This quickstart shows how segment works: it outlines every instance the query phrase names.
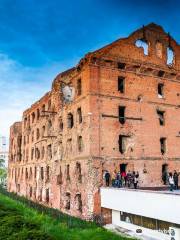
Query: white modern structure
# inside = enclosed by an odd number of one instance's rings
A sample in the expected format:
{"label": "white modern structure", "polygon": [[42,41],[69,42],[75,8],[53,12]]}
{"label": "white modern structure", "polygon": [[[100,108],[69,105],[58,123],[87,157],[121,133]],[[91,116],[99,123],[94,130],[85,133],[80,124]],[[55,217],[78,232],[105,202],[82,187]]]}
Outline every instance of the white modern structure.
{"label": "white modern structure", "polygon": [[164,192],[159,191],[139,190],[128,189],[110,188],[105,188],[101,187],[101,208],[112,209],[112,224],[127,229],[137,232],[138,231],[147,236],[153,237],[160,240],[180,240],[180,194],[176,193]]}

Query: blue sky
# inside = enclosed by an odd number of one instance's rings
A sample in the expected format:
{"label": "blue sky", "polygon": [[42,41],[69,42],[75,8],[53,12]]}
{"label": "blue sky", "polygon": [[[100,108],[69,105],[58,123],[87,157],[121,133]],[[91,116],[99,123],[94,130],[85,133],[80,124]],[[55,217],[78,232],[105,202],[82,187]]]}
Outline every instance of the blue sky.
{"label": "blue sky", "polygon": [[163,26],[165,30],[171,34],[180,43],[180,33],[179,29],[180,23],[180,0],[153,0],[149,1],[121,0],[79,0],[74,1],[70,0],[66,1],[50,0],[0,0],[0,85],[1,89],[0,110],[0,135],[4,135],[8,136],[8,127],[15,121],[21,119],[21,114],[23,110],[49,90],[53,79],[58,73],[76,64],[81,57],[86,53],[99,48],[121,37],[125,37],[138,28],[151,22],[154,22]]}

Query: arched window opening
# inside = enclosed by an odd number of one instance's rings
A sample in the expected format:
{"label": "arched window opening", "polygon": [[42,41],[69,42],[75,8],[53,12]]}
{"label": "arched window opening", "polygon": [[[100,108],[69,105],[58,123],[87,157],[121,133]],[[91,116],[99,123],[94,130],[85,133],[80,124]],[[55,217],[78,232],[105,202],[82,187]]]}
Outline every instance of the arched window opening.
{"label": "arched window opening", "polygon": [[143,48],[144,52],[144,55],[148,55],[148,45],[147,41],[146,41],[143,39],[138,39],[137,41],[136,39],[135,46],[139,48]]}
{"label": "arched window opening", "polygon": [[70,168],[69,163],[66,167],[66,180],[70,180]]}
{"label": "arched window opening", "polygon": [[57,174],[57,185],[61,185],[62,183],[62,174],[61,165],[60,167],[60,171],[58,176]]}
{"label": "arched window opening", "polygon": [[81,108],[79,108],[77,109],[78,121],[80,123],[82,123],[82,113]]}
{"label": "arched window opening", "polygon": [[82,136],[78,136],[78,151],[81,152],[83,151],[83,141]]}
{"label": "arched window opening", "polygon": [[52,145],[50,143],[47,147],[47,155],[49,159],[52,159]]}
{"label": "arched window opening", "polygon": [[41,109],[43,115],[45,111],[45,104],[42,105],[42,111]]}
{"label": "arched window opening", "polygon": [[74,124],[73,116],[72,113],[69,113],[67,116],[67,122],[68,128],[72,128]]}
{"label": "arched window opening", "polygon": [[15,167],[15,184],[17,181],[17,171]]}
{"label": "arched window opening", "polygon": [[43,159],[45,155],[45,147],[43,145],[41,152],[41,158]]}
{"label": "arched window opening", "polygon": [[65,202],[66,200],[65,205],[66,210],[70,210],[71,201],[71,197],[70,193],[67,192],[65,198]]}
{"label": "arched window opening", "polygon": [[49,203],[49,199],[50,201],[49,196],[49,189],[50,188],[46,189],[46,203]]}
{"label": "arched window opening", "polygon": [[67,156],[70,156],[72,153],[72,139],[71,138],[67,140],[67,145],[66,150],[67,148],[66,152]]}
{"label": "arched window opening", "polygon": [[37,167],[35,167],[34,170],[34,179],[36,179],[37,175]]}
{"label": "arched window opening", "polygon": [[25,178],[28,179],[28,169],[26,168],[25,174]]}
{"label": "arched window opening", "polygon": [[42,187],[39,191],[39,197],[38,197],[40,202],[42,202],[42,191],[43,193]]}
{"label": "arched window opening", "polygon": [[40,151],[37,147],[35,150],[35,155],[36,159],[40,159]]}
{"label": "arched window opening", "polygon": [[77,194],[76,194],[75,198],[77,209],[79,212],[82,212],[82,203],[81,194],[79,193]]}
{"label": "arched window opening", "polygon": [[[23,161],[25,161],[25,148],[23,151]],[[15,156],[13,157],[15,158]],[[15,160],[16,159],[14,159],[14,160]]]}
{"label": "arched window opening", "polygon": [[34,131],[32,131],[31,141],[33,142],[34,140]]}
{"label": "arched window opening", "polygon": [[23,179],[24,169],[22,167],[21,174],[21,179]]}
{"label": "arched window opening", "polygon": [[168,65],[172,65],[174,63],[175,57],[173,49],[170,47],[168,47],[167,50],[167,63]]}
{"label": "arched window opening", "polygon": [[76,173],[75,173],[79,182],[81,183],[82,181],[81,169],[81,165],[78,161],[76,164]]}
{"label": "arched window opening", "polygon": [[80,96],[82,92],[82,84],[81,79],[78,79],[77,82],[77,95]]}
{"label": "arched window opening", "polygon": [[31,160],[33,160],[34,156],[34,148],[32,148],[31,151]]}
{"label": "arched window opening", "polygon": [[50,167],[48,165],[46,168],[46,181],[48,182],[50,179]]}
{"label": "arched window opening", "polygon": [[49,100],[48,103],[48,110],[52,109],[51,108],[51,100]]}
{"label": "arched window opening", "polygon": [[39,120],[40,116],[40,111],[41,110],[37,109],[37,120]]}
{"label": "arched window opening", "polygon": [[30,128],[30,115],[28,116],[27,127]]}
{"label": "arched window opening", "polygon": [[41,180],[45,179],[44,178],[44,172],[43,167],[41,167],[40,174]]}
{"label": "arched window opening", "polygon": [[31,199],[32,196],[32,186],[30,186],[30,188],[29,195]]}
{"label": "arched window opening", "polygon": [[24,117],[24,128],[26,128],[27,124],[27,117]]}
{"label": "arched window opening", "polygon": [[63,131],[63,122],[61,118],[60,117],[59,123],[59,127],[60,131]]}
{"label": "arched window opening", "polygon": [[38,140],[40,136],[40,132],[38,127],[36,130],[36,140]]}
{"label": "arched window opening", "polygon": [[42,129],[42,137],[44,137],[45,133],[45,126],[43,126]]}
{"label": "arched window opening", "polygon": [[34,123],[35,119],[35,113],[33,112],[31,116],[32,118],[32,123]]}

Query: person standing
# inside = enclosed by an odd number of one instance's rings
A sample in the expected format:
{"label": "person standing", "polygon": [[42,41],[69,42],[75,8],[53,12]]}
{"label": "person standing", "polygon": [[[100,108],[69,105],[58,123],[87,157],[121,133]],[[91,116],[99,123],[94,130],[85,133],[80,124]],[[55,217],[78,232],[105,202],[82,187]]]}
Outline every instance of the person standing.
{"label": "person standing", "polygon": [[138,179],[139,177],[139,172],[137,170],[136,175]]}
{"label": "person standing", "polygon": [[129,189],[131,185],[131,174],[130,169],[127,174],[127,183]]}
{"label": "person standing", "polygon": [[178,190],[178,177],[179,177],[177,172],[175,169],[173,176],[174,182],[174,186],[175,190]]}
{"label": "person standing", "polygon": [[135,171],[133,171],[133,179],[134,189],[137,189],[138,180],[137,173],[136,175]]}
{"label": "person standing", "polygon": [[121,175],[120,170],[117,174],[116,179],[117,182],[117,186],[118,188],[122,187]]}
{"label": "person standing", "polygon": [[138,180],[135,174],[134,181],[134,189],[137,189]]}
{"label": "person standing", "polygon": [[169,179],[170,191],[173,191],[174,187],[174,179],[172,173],[170,171],[169,175]]}
{"label": "person standing", "polygon": [[165,171],[163,171],[162,176],[162,180],[164,185],[168,184],[167,183],[167,172]]}
{"label": "person standing", "polygon": [[110,174],[107,170],[105,173],[105,182],[107,187],[109,187],[110,183]]}
{"label": "person standing", "polygon": [[124,170],[121,174],[122,184],[123,187],[127,186],[126,185],[126,172]]}
{"label": "person standing", "polygon": [[116,179],[116,170],[115,170],[112,175],[112,187],[116,187],[117,186]]}

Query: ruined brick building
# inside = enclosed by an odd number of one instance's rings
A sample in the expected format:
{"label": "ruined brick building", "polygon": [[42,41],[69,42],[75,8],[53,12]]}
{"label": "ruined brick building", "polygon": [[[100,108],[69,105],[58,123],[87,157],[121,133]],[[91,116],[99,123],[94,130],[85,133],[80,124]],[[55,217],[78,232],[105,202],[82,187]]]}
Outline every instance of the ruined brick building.
{"label": "ruined brick building", "polygon": [[82,58],[77,66],[57,75],[52,84],[52,89],[23,113],[22,122],[17,122],[12,125],[10,132],[10,142],[8,186],[8,190],[16,192],[29,198],[59,209],[69,214],[85,218],[100,212],[99,188],[103,183],[103,173],[106,169],[112,174],[113,170],[139,171],[139,186],[162,186],[162,172],[167,171],[180,170],[180,47],[176,41],[159,26],[154,24],[150,24],[134,32],[127,38],[120,39],[96,51],[89,53]]}

